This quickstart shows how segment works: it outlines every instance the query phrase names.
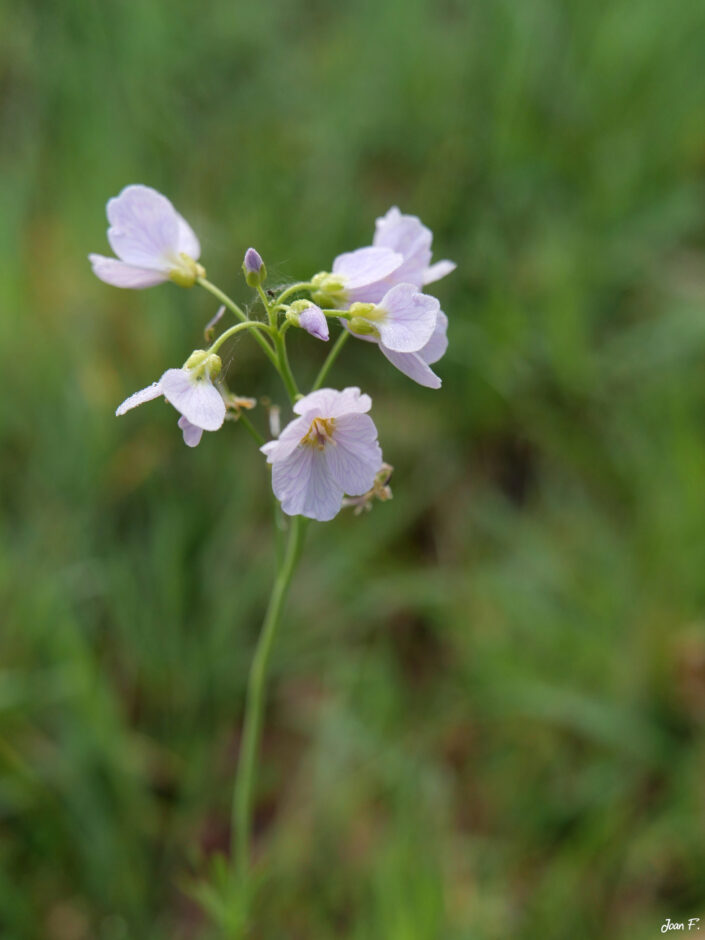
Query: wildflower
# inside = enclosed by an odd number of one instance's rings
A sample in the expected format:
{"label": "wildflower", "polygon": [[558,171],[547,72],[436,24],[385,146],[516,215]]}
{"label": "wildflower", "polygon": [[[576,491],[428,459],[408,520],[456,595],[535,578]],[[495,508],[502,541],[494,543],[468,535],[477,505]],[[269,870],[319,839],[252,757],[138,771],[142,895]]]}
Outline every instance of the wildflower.
{"label": "wildflower", "polygon": [[149,187],[142,185],[129,185],[121,193],[107,202],[106,212],[110,226],[106,235],[118,259],[95,254],[88,255],[95,274],[106,283],[123,288],[146,288],[171,280],[181,286],[193,286],[199,276],[205,276],[205,269],[197,263],[200,254],[200,243],[191,228],[166,197]]}
{"label": "wildflower", "polygon": [[295,325],[301,327],[313,336],[323,341],[329,341],[329,330],[326,318],[320,307],[306,300],[299,300],[291,304],[286,312],[287,319]]}
{"label": "wildflower", "polygon": [[115,415],[119,416],[146,402],[162,396],[182,415],[177,423],[183,434],[184,442],[190,447],[195,447],[200,441],[203,431],[215,431],[221,427],[225,419],[226,405],[220,393],[211,380],[221,369],[221,359],[216,355],[208,355],[204,350],[197,350],[189,358],[183,368],[173,368],[166,371],[157,382],[133,394],[117,408]]}
{"label": "wildflower", "polygon": [[343,390],[321,389],[302,398],[294,405],[294,412],[299,416],[289,423],[277,440],[270,441],[261,448],[273,470],[272,484],[275,495],[281,502],[283,511],[289,515],[301,515],[321,521],[331,520],[340,510],[344,495],[361,496],[374,487],[376,477],[382,465],[382,453],[377,440],[377,429],[367,413],[371,407],[371,398],[354,386]]}
{"label": "wildflower", "polygon": [[431,265],[432,252],[431,247],[433,236],[431,231],[416,216],[402,214],[396,206],[389,209],[386,215],[377,219],[373,246],[392,250],[403,255],[403,263],[389,277],[390,286],[397,283],[412,283],[419,288],[438,280],[455,270],[456,266],[452,261],[444,260]]}
{"label": "wildflower", "polygon": [[321,272],[312,279],[314,290],[313,299],[322,306],[344,309],[354,302],[364,302],[375,303],[383,297],[389,287],[388,278],[402,265],[404,260],[401,254],[386,248],[376,247],[366,247],[337,256],[334,262],[332,273]]}
{"label": "wildflower", "polygon": [[401,353],[409,353],[419,351],[428,342],[435,328],[440,305],[438,299],[422,294],[413,284],[399,284],[387,291],[378,304],[353,303],[349,309],[351,317],[347,324],[354,335],[369,336],[379,341],[386,349]]}
{"label": "wildflower", "polygon": [[245,254],[242,267],[246,282],[249,286],[254,288],[259,286],[265,281],[267,274],[265,265],[260,255],[254,248],[250,247]]}

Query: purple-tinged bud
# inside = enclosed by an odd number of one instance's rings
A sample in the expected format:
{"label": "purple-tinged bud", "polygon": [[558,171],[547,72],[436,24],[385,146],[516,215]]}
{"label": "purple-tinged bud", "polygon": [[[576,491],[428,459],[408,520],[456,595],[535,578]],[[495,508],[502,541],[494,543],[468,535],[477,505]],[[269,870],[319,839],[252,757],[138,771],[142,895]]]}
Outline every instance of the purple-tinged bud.
{"label": "purple-tinged bud", "polygon": [[313,336],[323,341],[329,341],[329,330],[327,320],[321,309],[307,300],[299,300],[292,304],[287,312],[287,319],[297,326],[301,327]]}
{"label": "purple-tinged bud", "polygon": [[250,247],[245,254],[242,267],[246,282],[251,287],[255,288],[261,285],[265,281],[267,274],[265,265],[259,253],[254,248]]}
{"label": "purple-tinged bud", "polygon": [[329,341],[329,329],[326,317],[319,307],[312,305],[305,310],[300,314],[299,321],[300,326],[313,336],[323,341]]}

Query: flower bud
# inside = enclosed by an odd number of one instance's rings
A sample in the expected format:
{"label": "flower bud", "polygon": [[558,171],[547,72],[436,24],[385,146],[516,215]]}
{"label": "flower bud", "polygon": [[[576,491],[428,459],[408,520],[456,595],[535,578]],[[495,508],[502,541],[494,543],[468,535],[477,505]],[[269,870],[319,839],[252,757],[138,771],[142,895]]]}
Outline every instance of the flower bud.
{"label": "flower bud", "polygon": [[312,295],[314,300],[320,307],[327,308],[334,308],[340,306],[345,302],[344,281],[340,276],[327,272],[320,272],[312,278],[313,293]]}
{"label": "flower bud", "polygon": [[286,314],[287,320],[307,331],[311,335],[323,341],[329,341],[329,331],[327,321],[325,316],[319,307],[307,300],[302,299],[291,304]]}
{"label": "flower bud", "polygon": [[199,377],[203,375],[213,378],[219,374],[222,368],[222,362],[219,356],[213,353],[211,354],[204,350],[194,350],[185,363],[184,368],[190,371],[194,376]]}
{"label": "flower bud", "polygon": [[265,265],[259,253],[254,248],[250,247],[245,254],[242,267],[246,282],[251,287],[255,288],[261,285],[265,281],[267,274]]}

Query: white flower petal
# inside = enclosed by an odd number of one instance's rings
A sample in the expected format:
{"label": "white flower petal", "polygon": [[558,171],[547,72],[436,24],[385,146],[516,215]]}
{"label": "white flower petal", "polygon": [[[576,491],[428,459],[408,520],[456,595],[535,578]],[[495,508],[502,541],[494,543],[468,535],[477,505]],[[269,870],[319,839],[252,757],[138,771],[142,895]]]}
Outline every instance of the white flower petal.
{"label": "white flower petal", "polygon": [[442,260],[426,268],[423,275],[422,286],[435,282],[453,272],[457,266],[454,262],[447,260]]}
{"label": "white flower petal", "polygon": [[110,200],[107,205],[107,216],[111,226],[108,231],[108,239],[113,250],[120,259],[133,265],[167,272],[178,258],[181,226],[180,217],[168,199],[150,187],[139,185],[126,186],[118,196]]}
{"label": "white flower petal", "polygon": [[221,395],[208,378],[195,379],[187,369],[170,369],[165,372],[160,381],[163,394],[171,404],[187,418],[190,423],[205,430],[212,431],[218,430],[224,422],[226,407]]}
{"label": "white flower petal", "polygon": [[182,415],[178,421],[178,427],[182,430],[184,442],[189,447],[196,447],[200,442],[203,433],[203,429],[190,423],[186,417]]}
{"label": "white flower petal", "polygon": [[355,496],[362,495],[372,488],[376,475],[382,465],[382,452],[377,440],[377,429],[368,414],[346,414],[337,419],[332,433],[333,444],[326,447],[324,451],[330,472],[336,482],[348,495]]}
{"label": "white flower petal", "polygon": [[132,394],[116,409],[116,416],[120,416],[140,405],[161,396],[163,394],[160,382],[154,382],[149,386]]}
{"label": "white flower petal", "polygon": [[387,313],[383,319],[372,321],[379,331],[381,341],[389,349],[399,352],[417,352],[428,342],[434,330],[440,305],[437,299],[421,293],[412,284],[400,284],[390,290],[382,299],[378,306]]}
{"label": "white flower petal", "polygon": [[127,264],[116,259],[94,254],[88,256],[95,274],[104,282],[116,287],[137,289],[150,287],[162,283],[168,279],[168,275],[155,270],[142,268]]}

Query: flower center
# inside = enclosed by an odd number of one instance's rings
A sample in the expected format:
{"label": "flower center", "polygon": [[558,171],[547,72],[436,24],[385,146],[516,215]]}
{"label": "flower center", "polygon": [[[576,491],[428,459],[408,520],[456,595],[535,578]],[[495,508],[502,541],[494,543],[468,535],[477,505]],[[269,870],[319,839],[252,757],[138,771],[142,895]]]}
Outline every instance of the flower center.
{"label": "flower center", "polygon": [[335,419],[317,417],[312,422],[307,433],[302,439],[300,443],[307,446],[314,447],[323,451],[327,443],[335,443],[332,436],[336,423]]}

